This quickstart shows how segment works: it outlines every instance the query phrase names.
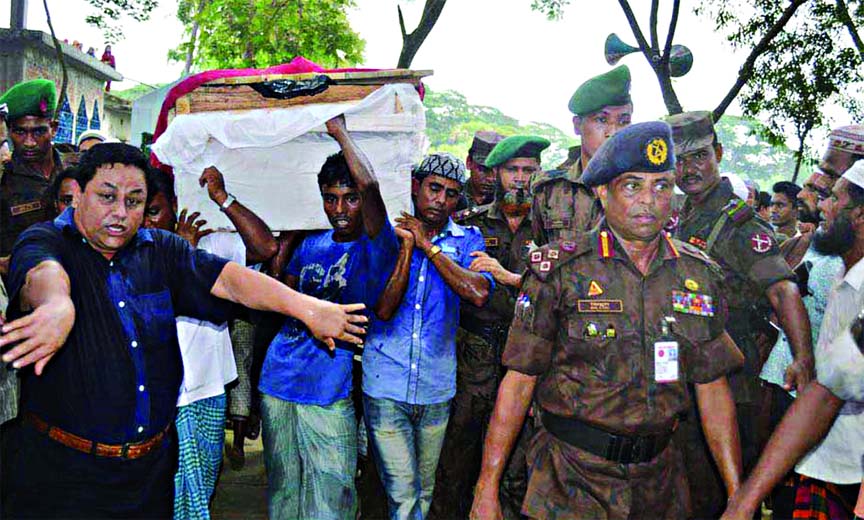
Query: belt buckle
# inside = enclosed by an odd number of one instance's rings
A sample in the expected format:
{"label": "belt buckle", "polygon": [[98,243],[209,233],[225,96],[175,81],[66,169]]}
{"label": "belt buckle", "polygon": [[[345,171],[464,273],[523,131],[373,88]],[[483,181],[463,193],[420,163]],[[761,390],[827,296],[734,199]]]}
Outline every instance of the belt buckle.
{"label": "belt buckle", "polygon": [[125,443],[121,445],[121,451],[120,458],[124,459],[128,459],[128,454],[130,445],[129,443]]}

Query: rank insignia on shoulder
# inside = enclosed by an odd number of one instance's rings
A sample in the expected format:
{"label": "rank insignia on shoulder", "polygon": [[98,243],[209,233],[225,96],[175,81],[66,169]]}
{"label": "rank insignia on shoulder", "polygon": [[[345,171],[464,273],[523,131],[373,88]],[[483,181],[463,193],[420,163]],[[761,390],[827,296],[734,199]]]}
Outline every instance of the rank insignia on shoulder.
{"label": "rank insignia on shoulder", "polygon": [[753,210],[746,202],[740,199],[732,199],[723,209],[734,223],[738,224],[750,219],[753,215]]}
{"label": "rank insignia on shoulder", "polygon": [[589,285],[588,294],[589,297],[597,296],[602,295],[604,291],[597,281],[592,280]]}
{"label": "rank insignia on shoulder", "polygon": [[549,261],[542,261],[541,263],[540,261],[539,271],[544,272],[549,272],[551,269],[551,262]]}
{"label": "rank insignia on shoulder", "polygon": [[577,311],[580,313],[619,313],[623,312],[623,300],[577,300]]}
{"label": "rank insignia on shoulder", "polygon": [[548,251],[547,255],[549,259],[558,259],[559,257],[559,251],[554,249]]}
{"label": "rank insignia on shoulder", "polygon": [[707,248],[707,241],[697,236],[690,236],[687,242],[692,245],[704,250]]}
{"label": "rank insignia on shoulder", "polygon": [[542,252],[540,251],[533,251],[530,255],[530,259],[531,263],[538,263],[542,261]]}
{"label": "rank insignia on shoulder", "polygon": [[608,231],[604,230],[599,233],[598,241],[599,241],[598,246],[600,257],[605,259],[614,257],[613,240]]}
{"label": "rank insignia on shoulder", "polygon": [[715,312],[712,296],[691,292],[687,292],[672,290],[672,297],[673,311],[684,314],[688,314],[707,317],[713,317]]}
{"label": "rank insignia on shoulder", "polygon": [[685,287],[690,291],[694,292],[699,290],[700,286],[699,285],[695,280],[691,279],[686,279],[684,283]]}
{"label": "rank insignia on shoulder", "polygon": [[487,237],[483,240],[485,240],[485,246],[488,247],[498,247],[499,243],[499,241],[498,237]]}
{"label": "rank insignia on shoulder", "polygon": [[773,239],[766,233],[755,232],[750,236],[751,245],[752,249],[757,253],[762,254],[767,252],[771,250],[773,243]]}

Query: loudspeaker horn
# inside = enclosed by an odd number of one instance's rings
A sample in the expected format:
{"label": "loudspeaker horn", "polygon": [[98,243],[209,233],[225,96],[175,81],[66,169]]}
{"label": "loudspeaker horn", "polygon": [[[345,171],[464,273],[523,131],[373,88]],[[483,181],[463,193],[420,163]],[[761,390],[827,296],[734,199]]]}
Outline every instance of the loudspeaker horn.
{"label": "loudspeaker horn", "polygon": [[639,48],[624,43],[616,34],[612,33],[607,37],[604,49],[606,62],[610,65],[615,65],[622,57],[635,52],[639,52]]}

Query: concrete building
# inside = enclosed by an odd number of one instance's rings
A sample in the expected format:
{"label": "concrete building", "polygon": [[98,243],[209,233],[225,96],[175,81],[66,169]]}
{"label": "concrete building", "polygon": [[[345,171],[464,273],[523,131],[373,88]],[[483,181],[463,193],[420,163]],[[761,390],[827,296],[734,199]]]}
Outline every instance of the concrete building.
{"label": "concrete building", "polygon": [[[120,81],[124,78],[114,69],[95,58],[61,41],[60,44],[66,66],[68,79],[66,100],[60,108],[58,115],[60,125],[54,142],[61,143],[74,142],[79,134],[89,129],[123,128],[123,121],[105,123],[106,109],[105,82],[110,81]],[[11,0],[10,29],[0,28],[0,94],[19,82],[39,78],[49,79],[55,82],[59,95],[63,81],[63,75],[51,35],[38,31],[26,29],[27,0]]]}

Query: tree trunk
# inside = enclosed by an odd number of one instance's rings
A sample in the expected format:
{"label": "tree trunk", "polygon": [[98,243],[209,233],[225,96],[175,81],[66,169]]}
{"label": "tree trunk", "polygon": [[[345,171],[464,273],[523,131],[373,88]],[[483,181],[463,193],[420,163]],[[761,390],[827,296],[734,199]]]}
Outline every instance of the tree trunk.
{"label": "tree trunk", "polygon": [[802,162],[803,162],[804,154],[806,148],[805,143],[807,138],[809,134],[812,129],[812,124],[803,129],[803,132],[798,134],[799,142],[799,147],[796,153],[796,164],[792,179],[792,183],[796,183],[799,175]]}
{"label": "tree trunk", "polygon": [[193,20],[193,23],[190,38],[190,42],[187,51],[184,69],[182,76],[187,77],[190,73],[194,58],[194,52],[197,41],[197,36],[200,26],[199,17],[203,12],[209,0],[199,0],[198,8]]}
{"label": "tree trunk", "polygon": [[53,117],[54,121],[59,119],[59,113],[66,99],[67,94],[68,74],[65,62],[64,55],[61,45],[55,34],[47,2],[47,0],[43,0],[43,4],[47,21],[54,45],[58,61],[59,61],[62,73],[62,83],[60,93]]}
{"label": "tree trunk", "polygon": [[414,31],[409,34],[406,31],[403,15],[400,7],[397,6],[400,28],[403,41],[403,45],[397,65],[397,68],[405,69],[409,68],[416,54],[437,21],[447,0],[426,0],[422,16],[420,21]]}
{"label": "tree trunk", "polygon": [[657,30],[657,21],[658,0],[652,0],[650,24],[651,45],[646,39],[636,19],[628,0],[619,0],[620,5],[635,37],[639,47],[657,77],[664,103],[669,114],[682,113],[682,107],[672,84],[669,66],[669,58],[671,50],[671,44],[677,23],[680,1],[676,0],[673,6],[673,13],[667,38],[662,54],[659,45],[659,38]]}

